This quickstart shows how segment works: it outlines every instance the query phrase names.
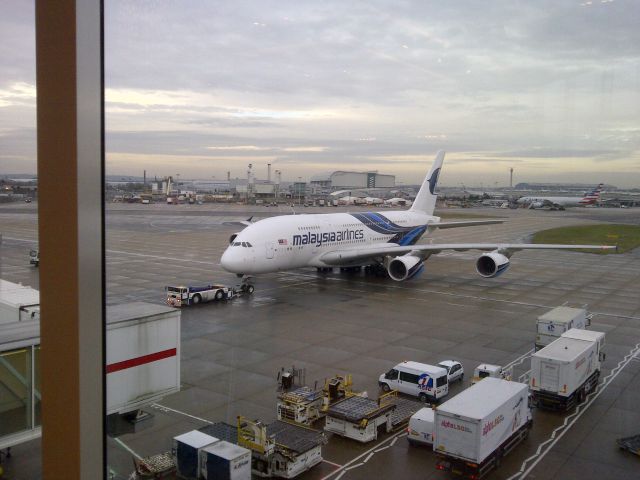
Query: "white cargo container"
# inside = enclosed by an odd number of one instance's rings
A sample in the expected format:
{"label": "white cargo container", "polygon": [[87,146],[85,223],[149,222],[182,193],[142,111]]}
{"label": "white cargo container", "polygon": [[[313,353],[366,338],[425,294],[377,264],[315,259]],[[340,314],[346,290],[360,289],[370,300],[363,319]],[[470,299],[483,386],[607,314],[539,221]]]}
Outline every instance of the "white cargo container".
{"label": "white cargo container", "polygon": [[561,335],[561,337],[566,338],[572,338],[581,340],[597,342],[600,352],[605,342],[605,333],[596,331],[576,329],[571,329]]}
{"label": "white cargo container", "polygon": [[39,292],[33,288],[4,280],[0,280],[0,324],[17,322],[28,320],[39,320],[40,316],[39,297]]}
{"label": "white cargo container", "polygon": [[107,306],[107,339],[106,343],[107,355],[107,414],[132,412],[145,405],[159,401],[163,396],[180,391],[180,311],[172,308],[140,302]]}
{"label": "white cargo container", "polygon": [[604,333],[598,332],[571,329],[549,345],[535,353],[531,358],[531,366],[530,387],[534,400],[540,407],[557,410],[563,410],[572,408],[576,402],[580,402],[596,387],[600,372],[602,358],[600,349],[604,342]]}
{"label": "white cargo container", "polygon": [[207,480],[251,480],[251,451],[223,440],[201,449],[199,459],[200,478]]}
{"label": "white cargo container", "polygon": [[437,464],[438,469],[465,475],[472,478],[482,478],[490,471],[499,465],[501,458],[507,454],[527,436],[531,423],[531,414],[528,402],[528,388],[525,384],[488,377],[470,387],[438,407],[435,412],[434,450],[440,458]]}
{"label": "white cargo container", "polygon": [[536,327],[537,331],[535,345],[536,350],[543,348],[558,338],[565,332],[572,328],[579,329],[585,329],[589,324],[589,317],[585,309],[561,306],[553,309],[538,318]]}
{"label": "white cargo container", "polygon": [[173,440],[173,447],[172,451],[175,461],[177,474],[182,478],[195,480],[199,478],[199,453],[200,449],[218,442],[218,438],[211,436],[197,430],[194,430],[177,436]]}
{"label": "white cargo container", "polygon": [[410,417],[410,418],[407,430],[407,436],[409,443],[413,445],[418,444],[425,444],[432,445],[434,442],[434,425],[435,411],[431,408],[423,408]]}

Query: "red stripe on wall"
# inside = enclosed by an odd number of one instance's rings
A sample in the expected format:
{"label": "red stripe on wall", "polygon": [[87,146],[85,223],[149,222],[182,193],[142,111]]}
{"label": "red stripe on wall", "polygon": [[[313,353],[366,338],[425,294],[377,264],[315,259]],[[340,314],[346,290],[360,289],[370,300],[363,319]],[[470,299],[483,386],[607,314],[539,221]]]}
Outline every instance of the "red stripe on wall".
{"label": "red stripe on wall", "polygon": [[177,348],[174,348],[146,355],[123,361],[107,365],[106,370],[107,374],[142,365],[150,363],[159,360],[176,356],[177,352]]}

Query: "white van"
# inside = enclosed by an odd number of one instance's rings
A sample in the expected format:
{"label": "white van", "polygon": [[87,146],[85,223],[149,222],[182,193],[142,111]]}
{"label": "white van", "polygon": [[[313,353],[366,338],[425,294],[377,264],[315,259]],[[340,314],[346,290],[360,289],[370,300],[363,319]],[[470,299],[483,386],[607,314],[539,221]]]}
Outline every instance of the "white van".
{"label": "white van", "polygon": [[434,421],[435,413],[432,408],[422,408],[412,416],[411,416],[407,430],[408,434],[407,436],[408,440],[411,445],[422,444],[427,444],[432,445],[434,442],[433,431],[434,433]]}
{"label": "white van", "polygon": [[397,365],[392,369],[379,377],[379,384],[383,391],[387,392],[391,390],[395,390],[410,395],[416,396],[423,402],[429,401],[434,402],[448,394],[448,389],[447,370],[441,367],[410,361],[406,361]]}

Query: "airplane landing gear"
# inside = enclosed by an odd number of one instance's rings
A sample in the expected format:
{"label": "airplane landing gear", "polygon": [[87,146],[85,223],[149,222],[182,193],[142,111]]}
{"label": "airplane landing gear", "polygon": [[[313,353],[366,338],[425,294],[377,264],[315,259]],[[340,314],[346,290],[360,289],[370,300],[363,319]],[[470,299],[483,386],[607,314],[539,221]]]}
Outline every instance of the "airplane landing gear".
{"label": "airplane landing gear", "polygon": [[246,293],[251,294],[254,292],[255,288],[252,281],[252,277],[247,275],[243,275],[239,287],[240,291]]}
{"label": "airplane landing gear", "polygon": [[378,277],[384,277],[387,275],[387,271],[382,264],[373,264],[371,265],[367,265],[365,268],[365,274],[368,275],[372,275]]}

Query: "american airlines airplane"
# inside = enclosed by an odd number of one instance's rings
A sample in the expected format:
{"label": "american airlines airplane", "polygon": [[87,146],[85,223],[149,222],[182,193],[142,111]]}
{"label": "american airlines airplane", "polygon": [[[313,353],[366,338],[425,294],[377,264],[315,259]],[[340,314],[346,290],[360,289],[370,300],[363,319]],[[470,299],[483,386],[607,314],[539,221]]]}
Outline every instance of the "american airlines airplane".
{"label": "american airlines airplane", "polygon": [[410,209],[402,211],[290,215],[267,218],[250,224],[242,231],[231,236],[229,245],[221,259],[221,265],[226,270],[244,277],[251,275],[308,267],[317,267],[320,272],[335,267],[370,267],[377,271],[386,271],[393,281],[403,281],[411,278],[422,272],[424,263],[431,255],[450,250],[459,251],[475,250],[484,251],[476,262],[476,271],[483,277],[495,277],[505,272],[510,264],[510,258],[514,252],[525,249],[616,249],[612,246],[579,245],[484,243],[469,243],[417,244],[421,237],[438,229],[442,229],[502,223],[502,220],[442,222],[439,217],[433,215],[437,196],[435,192],[445,153],[440,150]]}
{"label": "american airlines airplane", "polygon": [[546,207],[559,209],[563,209],[566,207],[589,206],[594,205],[599,201],[603,185],[601,182],[596,188],[586,194],[582,197],[546,197],[528,196],[519,198],[516,203],[520,204],[529,205],[529,208],[542,208]]}

